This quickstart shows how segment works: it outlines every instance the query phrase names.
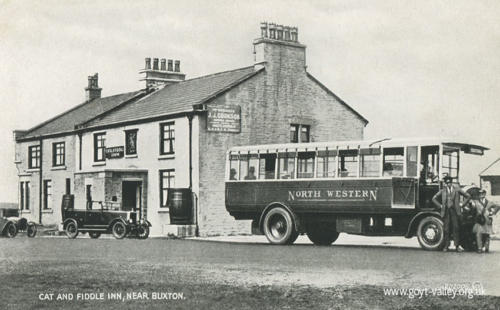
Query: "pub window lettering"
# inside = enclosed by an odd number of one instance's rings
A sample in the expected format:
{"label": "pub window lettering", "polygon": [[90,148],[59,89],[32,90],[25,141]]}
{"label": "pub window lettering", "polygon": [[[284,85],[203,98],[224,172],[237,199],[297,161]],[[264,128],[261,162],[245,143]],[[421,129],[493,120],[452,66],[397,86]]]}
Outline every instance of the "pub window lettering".
{"label": "pub window lettering", "polygon": [[136,155],[137,153],[137,135],[138,131],[139,130],[135,129],[133,130],[129,130],[125,131],[125,154],[128,155]]}
{"label": "pub window lettering", "polygon": [[20,209],[23,210],[28,211],[30,208],[30,182],[26,181],[27,182],[20,182]]}
{"label": "pub window lettering", "polygon": [[44,180],[43,185],[43,209],[48,210],[52,209],[52,189],[51,180]]}
{"label": "pub window lettering", "polygon": [[29,168],[39,168],[40,166],[40,162],[41,152],[40,145],[35,145],[37,146],[30,146],[29,148],[29,152],[28,156],[29,160]]}
{"label": "pub window lettering", "polygon": [[175,150],[174,151],[175,135],[174,122],[170,122],[166,123],[160,124],[160,153],[161,155],[170,154],[174,154]]}
{"label": "pub window lettering", "polygon": [[168,189],[174,187],[175,185],[175,170],[173,169],[169,169],[167,170],[160,170],[160,200],[161,204],[160,207],[162,208],[167,208]]}
{"label": "pub window lettering", "polygon": [[94,161],[97,162],[101,161],[105,161],[105,138],[106,134],[104,133],[96,133],[98,134],[94,134]]}
{"label": "pub window lettering", "polygon": [[53,160],[53,166],[64,166],[65,164],[65,142],[56,142],[58,143],[53,143],[53,157],[52,162]]}
{"label": "pub window lettering", "polygon": [[308,125],[296,124],[291,124],[290,127],[290,142],[294,143],[309,142],[310,142],[310,126]]}

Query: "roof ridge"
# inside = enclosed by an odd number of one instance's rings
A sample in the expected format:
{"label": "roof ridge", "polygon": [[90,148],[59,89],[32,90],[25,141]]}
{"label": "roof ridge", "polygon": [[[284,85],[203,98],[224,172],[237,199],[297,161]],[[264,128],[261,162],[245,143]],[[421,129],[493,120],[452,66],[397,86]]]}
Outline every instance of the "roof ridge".
{"label": "roof ridge", "polygon": [[231,72],[236,71],[252,68],[255,67],[252,65],[250,66],[248,66],[235,69],[229,70],[227,70],[210,74],[197,77],[189,79],[179,82],[179,84],[195,80],[209,77],[217,75]]}
{"label": "roof ridge", "polygon": [[221,94],[238,85],[257,74],[264,70],[264,67],[249,73],[229,84],[225,87],[207,96],[201,100],[200,100],[198,104],[206,102],[212,98],[214,98]]}
{"label": "roof ridge", "polygon": [[78,104],[75,106],[58,114],[53,117],[34,126],[26,130],[26,131],[20,138],[27,136],[29,133],[65,115],[85,105],[94,101],[94,100],[108,98],[129,94],[136,92],[140,92],[142,90],[137,90],[139,91],[134,91],[122,93],[104,97],[91,99],[92,100],[87,100],[82,103]]}

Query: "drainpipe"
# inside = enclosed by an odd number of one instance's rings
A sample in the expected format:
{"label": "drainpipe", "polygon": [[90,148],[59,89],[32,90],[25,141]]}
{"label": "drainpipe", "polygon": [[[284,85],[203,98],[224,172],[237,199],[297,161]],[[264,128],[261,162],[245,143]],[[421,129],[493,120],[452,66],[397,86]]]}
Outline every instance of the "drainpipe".
{"label": "drainpipe", "polygon": [[[192,191],[192,173],[193,168],[192,161],[192,126],[193,114],[188,114],[187,116],[189,124],[189,187],[191,191]],[[198,219],[198,197],[192,192],[193,202],[194,209],[194,216],[195,232],[195,236],[199,236]]]}
{"label": "drainpipe", "polygon": [[189,125],[189,188],[192,189],[192,122],[193,116],[192,114],[188,114],[187,117],[188,117]]}
{"label": "drainpipe", "polygon": [[39,224],[42,224],[42,220],[43,196],[43,178],[42,174],[43,162],[43,139],[41,136],[39,142],[40,148],[40,157],[39,176]]}
{"label": "drainpipe", "polygon": [[79,169],[81,172],[82,168],[82,132],[78,132],[79,144]]}

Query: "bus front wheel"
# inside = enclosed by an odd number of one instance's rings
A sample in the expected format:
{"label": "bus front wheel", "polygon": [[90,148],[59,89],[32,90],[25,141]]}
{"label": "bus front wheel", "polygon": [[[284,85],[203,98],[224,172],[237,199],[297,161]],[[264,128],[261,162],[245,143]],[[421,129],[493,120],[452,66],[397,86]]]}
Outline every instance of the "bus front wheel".
{"label": "bus front wheel", "polygon": [[315,245],[326,246],[331,245],[335,241],[336,241],[339,235],[334,226],[330,225],[326,223],[316,223],[307,228],[306,232],[308,237]]}
{"label": "bus front wheel", "polygon": [[419,243],[422,248],[426,250],[437,251],[442,250],[444,246],[444,226],[442,221],[436,217],[432,216],[429,216],[422,219],[419,224],[417,230],[417,235]]}
{"label": "bus front wheel", "polygon": [[295,228],[294,223],[292,216],[285,208],[281,207],[277,207],[272,209],[265,215],[263,225],[264,234],[265,234],[270,243],[282,245],[287,244],[292,244],[296,240],[298,236],[298,232]]}

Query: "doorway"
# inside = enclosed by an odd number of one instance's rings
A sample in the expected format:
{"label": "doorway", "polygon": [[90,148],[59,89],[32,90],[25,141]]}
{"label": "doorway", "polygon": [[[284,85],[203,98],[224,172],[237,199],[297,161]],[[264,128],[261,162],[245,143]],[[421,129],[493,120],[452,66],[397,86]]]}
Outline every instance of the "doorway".
{"label": "doorway", "polygon": [[142,210],[142,181],[122,181],[122,210],[127,211],[139,211],[139,215]]}

